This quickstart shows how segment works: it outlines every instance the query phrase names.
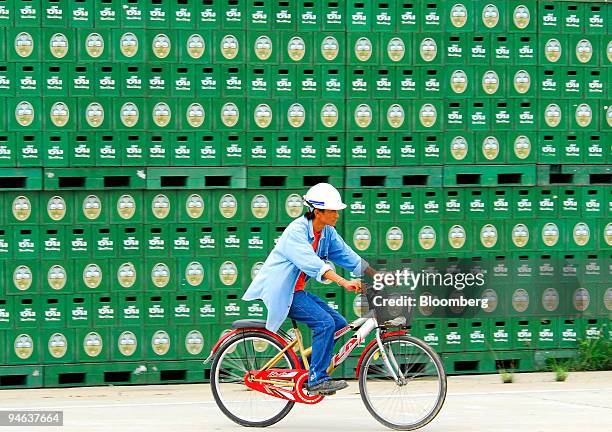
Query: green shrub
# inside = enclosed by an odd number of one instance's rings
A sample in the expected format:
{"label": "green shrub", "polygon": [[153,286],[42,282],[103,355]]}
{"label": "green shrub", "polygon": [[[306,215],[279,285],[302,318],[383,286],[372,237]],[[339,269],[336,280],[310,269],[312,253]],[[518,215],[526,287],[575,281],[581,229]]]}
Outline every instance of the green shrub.
{"label": "green shrub", "polygon": [[579,340],[576,358],[572,361],[571,370],[578,371],[595,371],[612,370],[612,344],[609,340],[602,338],[597,339],[585,340]]}
{"label": "green shrub", "polygon": [[503,383],[512,383],[514,380],[514,373],[510,371],[500,371],[500,375]]}

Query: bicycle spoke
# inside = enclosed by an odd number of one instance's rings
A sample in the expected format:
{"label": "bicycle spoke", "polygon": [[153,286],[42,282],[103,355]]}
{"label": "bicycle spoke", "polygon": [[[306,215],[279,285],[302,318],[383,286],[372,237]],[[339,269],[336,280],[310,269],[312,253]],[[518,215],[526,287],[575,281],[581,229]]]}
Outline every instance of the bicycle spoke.
{"label": "bicycle spoke", "polygon": [[[222,378],[226,378],[231,381],[228,381],[230,382],[239,382],[237,383],[243,382],[243,375],[239,375],[228,371],[224,369],[219,373],[224,377]],[[227,380],[222,382],[228,382]]]}
{"label": "bicycle spoke", "polygon": [[[254,370],[254,360],[256,356],[255,352],[254,344],[252,340],[251,343],[245,343],[245,355],[249,366],[249,370]],[[249,355],[249,346],[252,353],[252,355]]]}
{"label": "bicycle spoke", "polygon": [[235,359],[227,358],[226,361],[227,364],[224,365],[224,368],[227,368],[229,366],[234,366],[234,367],[242,372],[246,373],[247,369],[244,367],[243,362],[239,359]]}

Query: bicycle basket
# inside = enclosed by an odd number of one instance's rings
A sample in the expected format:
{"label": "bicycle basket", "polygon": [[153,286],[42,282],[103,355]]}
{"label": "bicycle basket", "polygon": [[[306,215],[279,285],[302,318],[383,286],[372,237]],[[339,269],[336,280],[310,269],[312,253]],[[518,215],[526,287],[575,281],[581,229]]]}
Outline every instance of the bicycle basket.
{"label": "bicycle basket", "polygon": [[369,310],[373,310],[379,325],[386,327],[408,327],[411,323],[413,307],[411,306],[410,299],[414,297],[413,293],[404,287],[385,286],[382,290],[377,290],[370,287],[362,294],[367,302]]}

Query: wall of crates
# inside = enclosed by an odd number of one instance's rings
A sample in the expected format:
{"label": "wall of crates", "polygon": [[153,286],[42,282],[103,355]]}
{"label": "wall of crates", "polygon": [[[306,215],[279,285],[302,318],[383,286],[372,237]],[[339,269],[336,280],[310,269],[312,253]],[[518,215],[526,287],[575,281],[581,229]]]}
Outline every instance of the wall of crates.
{"label": "wall of crates", "polygon": [[[426,308],[416,308],[412,331],[442,352],[449,373],[492,372],[500,368],[536,370],[547,356],[571,356],[580,338],[612,337],[608,326],[612,302],[612,141],[610,4],[529,0],[451,1],[155,0],[0,0],[0,388],[20,387],[205,381],[209,374],[201,363],[220,334],[238,317],[265,318],[264,304],[239,300],[242,293],[288,223],[302,212],[299,194],[321,180],[340,187],[349,206],[338,227],[347,242],[379,268],[438,269],[454,262],[463,269],[484,272],[492,283],[471,296],[490,299],[490,307],[471,314],[456,309],[442,318]],[[331,286],[313,283],[309,288],[352,319],[360,305],[351,295]],[[357,361],[352,356],[341,373],[350,377]]]}

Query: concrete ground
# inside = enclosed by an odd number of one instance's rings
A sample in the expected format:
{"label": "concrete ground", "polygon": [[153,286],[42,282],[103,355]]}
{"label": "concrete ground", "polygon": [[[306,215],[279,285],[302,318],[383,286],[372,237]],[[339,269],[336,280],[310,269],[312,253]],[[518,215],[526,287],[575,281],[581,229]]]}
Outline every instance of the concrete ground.
{"label": "concrete ground", "polygon": [[[513,384],[502,384],[499,375],[462,376],[450,377],[446,402],[437,418],[422,430],[450,432],[541,432],[610,431],[612,420],[612,372],[571,373],[566,382],[556,383],[552,373],[517,374]],[[0,390],[0,409],[50,409],[64,411],[65,426],[40,428],[6,427],[0,429],[14,431],[24,430],[55,431],[128,431],[132,432],[177,431],[243,431],[248,430],[233,423],[222,414],[213,400],[209,385],[174,385],[15,390]],[[352,381],[349,388],[315,406],[296,405],[286,418],[267,430],[274,431],[308,432],[317,431],[382,431],[387,430],[369,415],[359,396],[357,383]]]}

